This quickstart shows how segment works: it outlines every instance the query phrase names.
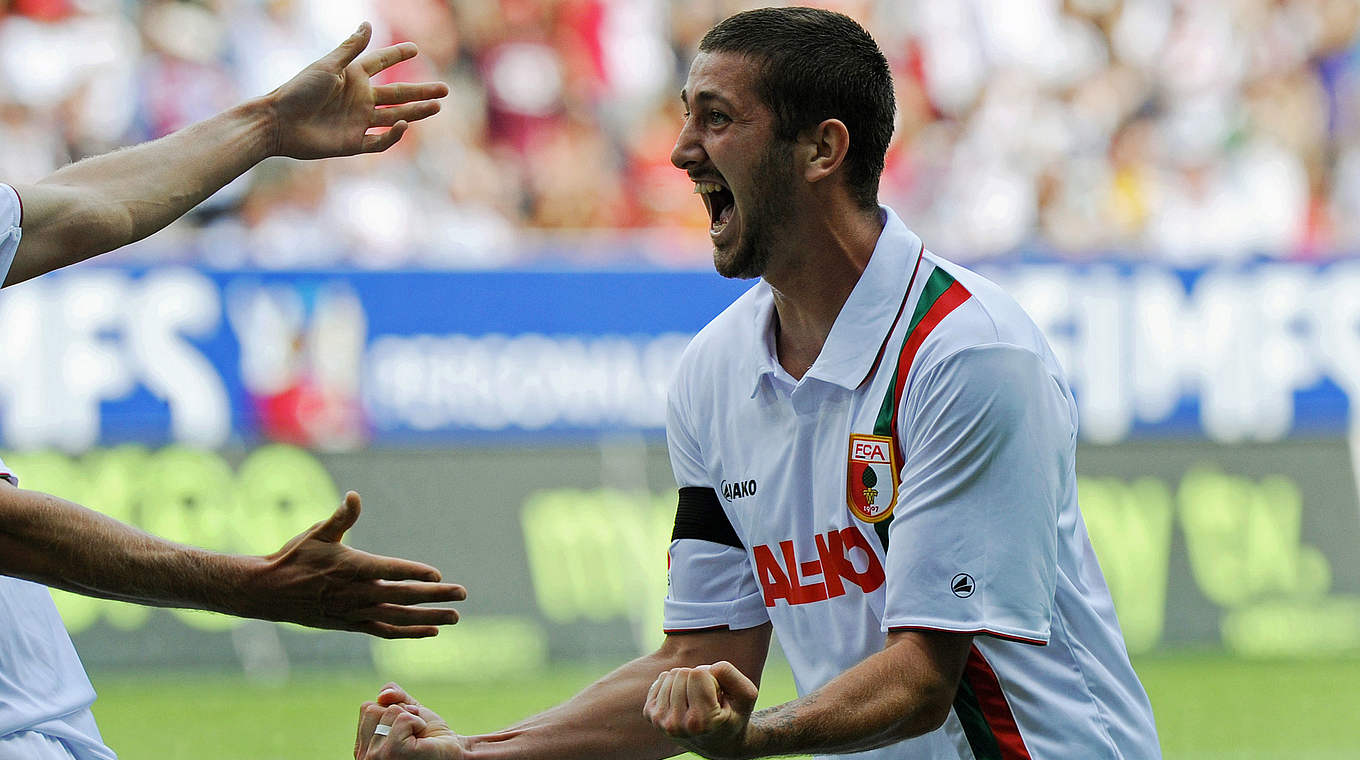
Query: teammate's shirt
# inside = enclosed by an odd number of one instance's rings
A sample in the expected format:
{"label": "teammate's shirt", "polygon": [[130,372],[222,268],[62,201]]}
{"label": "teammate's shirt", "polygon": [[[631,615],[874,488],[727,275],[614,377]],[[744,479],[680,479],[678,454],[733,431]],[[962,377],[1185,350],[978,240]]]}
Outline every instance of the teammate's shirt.
{"label": "teammate's shirt", "polygon": [[[79,760],[113,760],[114,754],[104,746],[89,710],[96,696],[46,587],[0,574],[0,737],[32,730],[62,741]],[[0,283],[7,275],[20,240],[21,205],[13,188],[0,183]],[[16,476],[0,460],[0,477],[17,486]]]}
{"label": "teammate's shirt", "polygon": [[1039,330],[1014,301],[983,277],[929,253],[891,210],[883,209],[885,226],[870,261],[836,321],[815,364],[796,382],[777,362],[770,286],[759,282],[699,333],[684,355],[669,401],[668,445],[681,496],[672,544],[665,625],[668,632],[748,628],[770,621],[793,670],[800,695],[814,690],[883,648],[888,631],[929,630],[976,633],[953,709],[941,729],[855,758],[1157,758],[1161,756],[1149,701],[1129,662],[1109,595],[1078,511],[1075,470],[1076,410],[1063,372]]}

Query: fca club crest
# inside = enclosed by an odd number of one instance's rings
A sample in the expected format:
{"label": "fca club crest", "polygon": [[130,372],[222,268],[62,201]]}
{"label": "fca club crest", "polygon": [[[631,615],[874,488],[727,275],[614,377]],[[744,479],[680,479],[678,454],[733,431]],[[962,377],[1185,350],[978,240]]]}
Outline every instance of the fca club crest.
{"label": "fca club crest", "polygon": [[849,508],[861,520],[872,523],[877,523],[890,517],[895,506],[900,477],[891,438],[886,436],[850,434],[847,482],[847,496]]}

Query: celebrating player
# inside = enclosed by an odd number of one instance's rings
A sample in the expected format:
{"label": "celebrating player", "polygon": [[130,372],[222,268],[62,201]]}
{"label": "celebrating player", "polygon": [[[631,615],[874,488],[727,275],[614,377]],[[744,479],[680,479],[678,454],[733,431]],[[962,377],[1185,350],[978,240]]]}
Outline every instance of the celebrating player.
{"label": "celebrating player", "polygon": [[[921,240],[875,198],[893,122],[893,87],[887,62],[870,36],[851,19],[821,10],[790,8],[739,13],[715,26],[703,40],[681,97],[688,113],[671,158],[694,182],[709,212],[716,267],[724,276],[764,278],[693,339],[669,397],[668,444],[679,491],[665,610],[666,639],[658,651],[625,665],[558,707],[499,733],[464,737],[394,684],[362,708],[356,750],[358,758],[662,758],[688,749],[711,758],[853,753],[862,758],[1154,758],[1160,754],[1151,708],[1131,665],[1076,502],[1076,407],[1058,362],[1035,324],[995,284],[924,249]],[[791,663],[801,698],[758,712],[752,711],[772,629]]]}
{"label": "celebrating player", "polygon": [[[392,638],[430,636],[458,619],[455,611],[414,605],[465,599],[463,587],[442,582],[437,569],[420,563],[368,554],[342,545],[341,538],[360,515],[360,497],[350,491],[336,512],[267,557],[227,556],[167,542],[62,499],[17,488],[17,479],[0,462],[0,760],[105,760],[115,756],[102,742],[89,708],[95,696],[44,584],[84,594],[151,605],[186,607]],[[409,42],[364,53],[372,32],[365,23],[344,43],[273,92],[152,143],[75,163],[32,186],[0,184],[0,278],[6,286],[114,249],[156,232],[268,155],[317,158],[383,151],[398,141],[410,123],[435,114],[447,89],[442,83],[372,85],[370,77],[418,52]]]}

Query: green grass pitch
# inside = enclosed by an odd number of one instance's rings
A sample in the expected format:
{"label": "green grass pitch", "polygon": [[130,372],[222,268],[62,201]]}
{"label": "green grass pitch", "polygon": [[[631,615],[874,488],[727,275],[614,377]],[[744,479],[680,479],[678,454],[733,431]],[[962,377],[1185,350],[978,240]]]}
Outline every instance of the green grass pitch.
{"label": "green grass pitch", "polygon": [[[107,742],[126,760],[154,759],[233,760],[334,760],[350,757],[358,704],[374,694],[384,681],[379,675],[304,673],[282,686],[260,686],[231,675],[152,673],[95,673],[91,677],[101,695],[94,710]],[[1267,758],[1325,760],[1360,757],[1360,658],[1281,662],[1241,660],[1215,654],[1184,654],[1140,659],[1135,663],[1153,702],[1166,757],[1187,760],[1263,760]],[[407,683],[419,698],[445,715],[456,729],[472,733],[494,729],[563,700],[609,668],[559,667],[539,677],[480,683]],[[792,682],[783,663],[770,663],[762,692],[762,705],[793,697]]]}

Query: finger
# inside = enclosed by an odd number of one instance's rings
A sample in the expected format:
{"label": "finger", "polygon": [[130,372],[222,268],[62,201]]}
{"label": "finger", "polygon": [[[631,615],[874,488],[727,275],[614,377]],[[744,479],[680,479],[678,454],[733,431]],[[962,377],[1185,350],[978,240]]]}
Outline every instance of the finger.
{"label": "finger", "polygon": [[351,611],[343,615],[348,619],[359,621],[376,621],[401,626],[409,626],[413,625],[426,626],[453,625],[460,619],[456,610],[434,607],[413,607],[385,604]]}
{"label": "finger", "polygon": [[671,673],[669,671],[661,673],[650,689],[645,714],[649,721],[657,728],[666,731],[663,725],[669,711],[669,701]]}
{"label": "finger", "polygon": [[414,57],[418,52],[417,46],[411,42],[404,42],[398,44],[371,51],[358,58],[357,62],[365,73],[370,77],[396,64]]}
{"label": "finger", "polygon": [[686,697],[690,710],[709,711],[719,706],[719,683],[708,670],[703,668],[699,668],[690,671],[686,680]]}
{"label": "finger", "polygon": [[380,106],[396,105],[415,101],[441,98],[449,95],[449,87],[443,82],[426,82],[424,83],[397,83],[385,85],[373,86],[372,91],[375,105]]}
{"label": "finger", "polygon": [[354,525],[358,518],[361,510],[360,496],[355,491],[348,491],[342,503],[332,515],[315,529],[312,536],[318,540],[335,543],[340,542],[346,532]]}
{"label": "finger", "polygon": [[654,704],[656,701],[662,686],[664,676],[658,676],[658,677],[649,688],[645,704],[649,706]]}
{"label": "finger", "polygon": [[377,698],[377,703],[385,707],[395,704],[402,704],[417,705],[418,703],[413,697],[400,686],[393,682],[389,682],[383,688]]}
{"label": "finger", "polygon": [[338,73],[351,63],[367,47],[371,38],[372,28],[368,22],[363,22],[353,34],[332,51],[318,61],[317,64]]}
{"label": "finger", "polygon": [[415,122],[426,118],[440,112],[440,102],[432,100],[418,102],[375,109],[370,126],[374,127],[391,126],[399,121]]}
{"label": "finger", "polygon": [[368,581],[425,582],[436,583],[442,579],[442,575],[438,569],[424,563],[355,550],[348,559],[355,568],[355,577]]}
{"label": "finger", "polygon": [[670,706],[671,684],[674,679],[674,675],[672,671],[668,671],[661,674],[656,685],[656,691],[654,697],[656,711],[659,716],[664,715]]}
{"label": "finger", "polygon": [[682,713],[688,708],[687,690],[688,692],[686,673],[687,669],[678,669],[678,672],[674,672],[669,685],[669,707],[672,712]]}
{"label": "finger", "polygon": [[714,678],[717,685],[726,696],[734,710],[744,715],[749,713],[753,710],[758,697],[758,689],[753,682],[731,663],[726,661],[721,661],[710,666],[709,672]]}
{"label": "finger", "polygon": [[359,580],[348,588],[335,591],[336,595],[348,592],[356,596],[356,602],[367,606],[385,603],[396,604],[419,604],[435,602],[455,602],[465,600],[467,595],[466,589],[458,584],[419,581]]}
{"label": "finger", "polygon": [[391,732],[387,738],[394,746],[401,746],[406,742],[421,735],[425,731],[427,724],[425,720],[408,712],[401,712],[393,721]]}
{"label": "finger", "polygon": [[[400,706],[395,705],[384,708],[379,720],[374,727],[374,731],[369,744],[370,748],[376,747],[389,740],[390,733],[399,717],[407,714]],[[379,734],[380,727],[386,727],[385,731]]]}
{"label": "finger", "polygon": [[385,151],[397,142],[405,132],[409,124],[399,121],[386,131],[378,134],[366,134],[363,139],[361,151],[365,153],[377,153]]}
{"label": "finger", "polygon": [[366,754],[373,735],[374,729],[386,708],[373,702],[364,702],[360,708],[360,718],[356,732],[355,749],[355,758],[362,758]]}
{"label": "finger", "polygon": [[378,621],[361,621],[341,626],[345,630],[362,633],[385,639],[427,638],[437,636],[440,630],[438,626],[429,625],[411,626],[398,626]]}

